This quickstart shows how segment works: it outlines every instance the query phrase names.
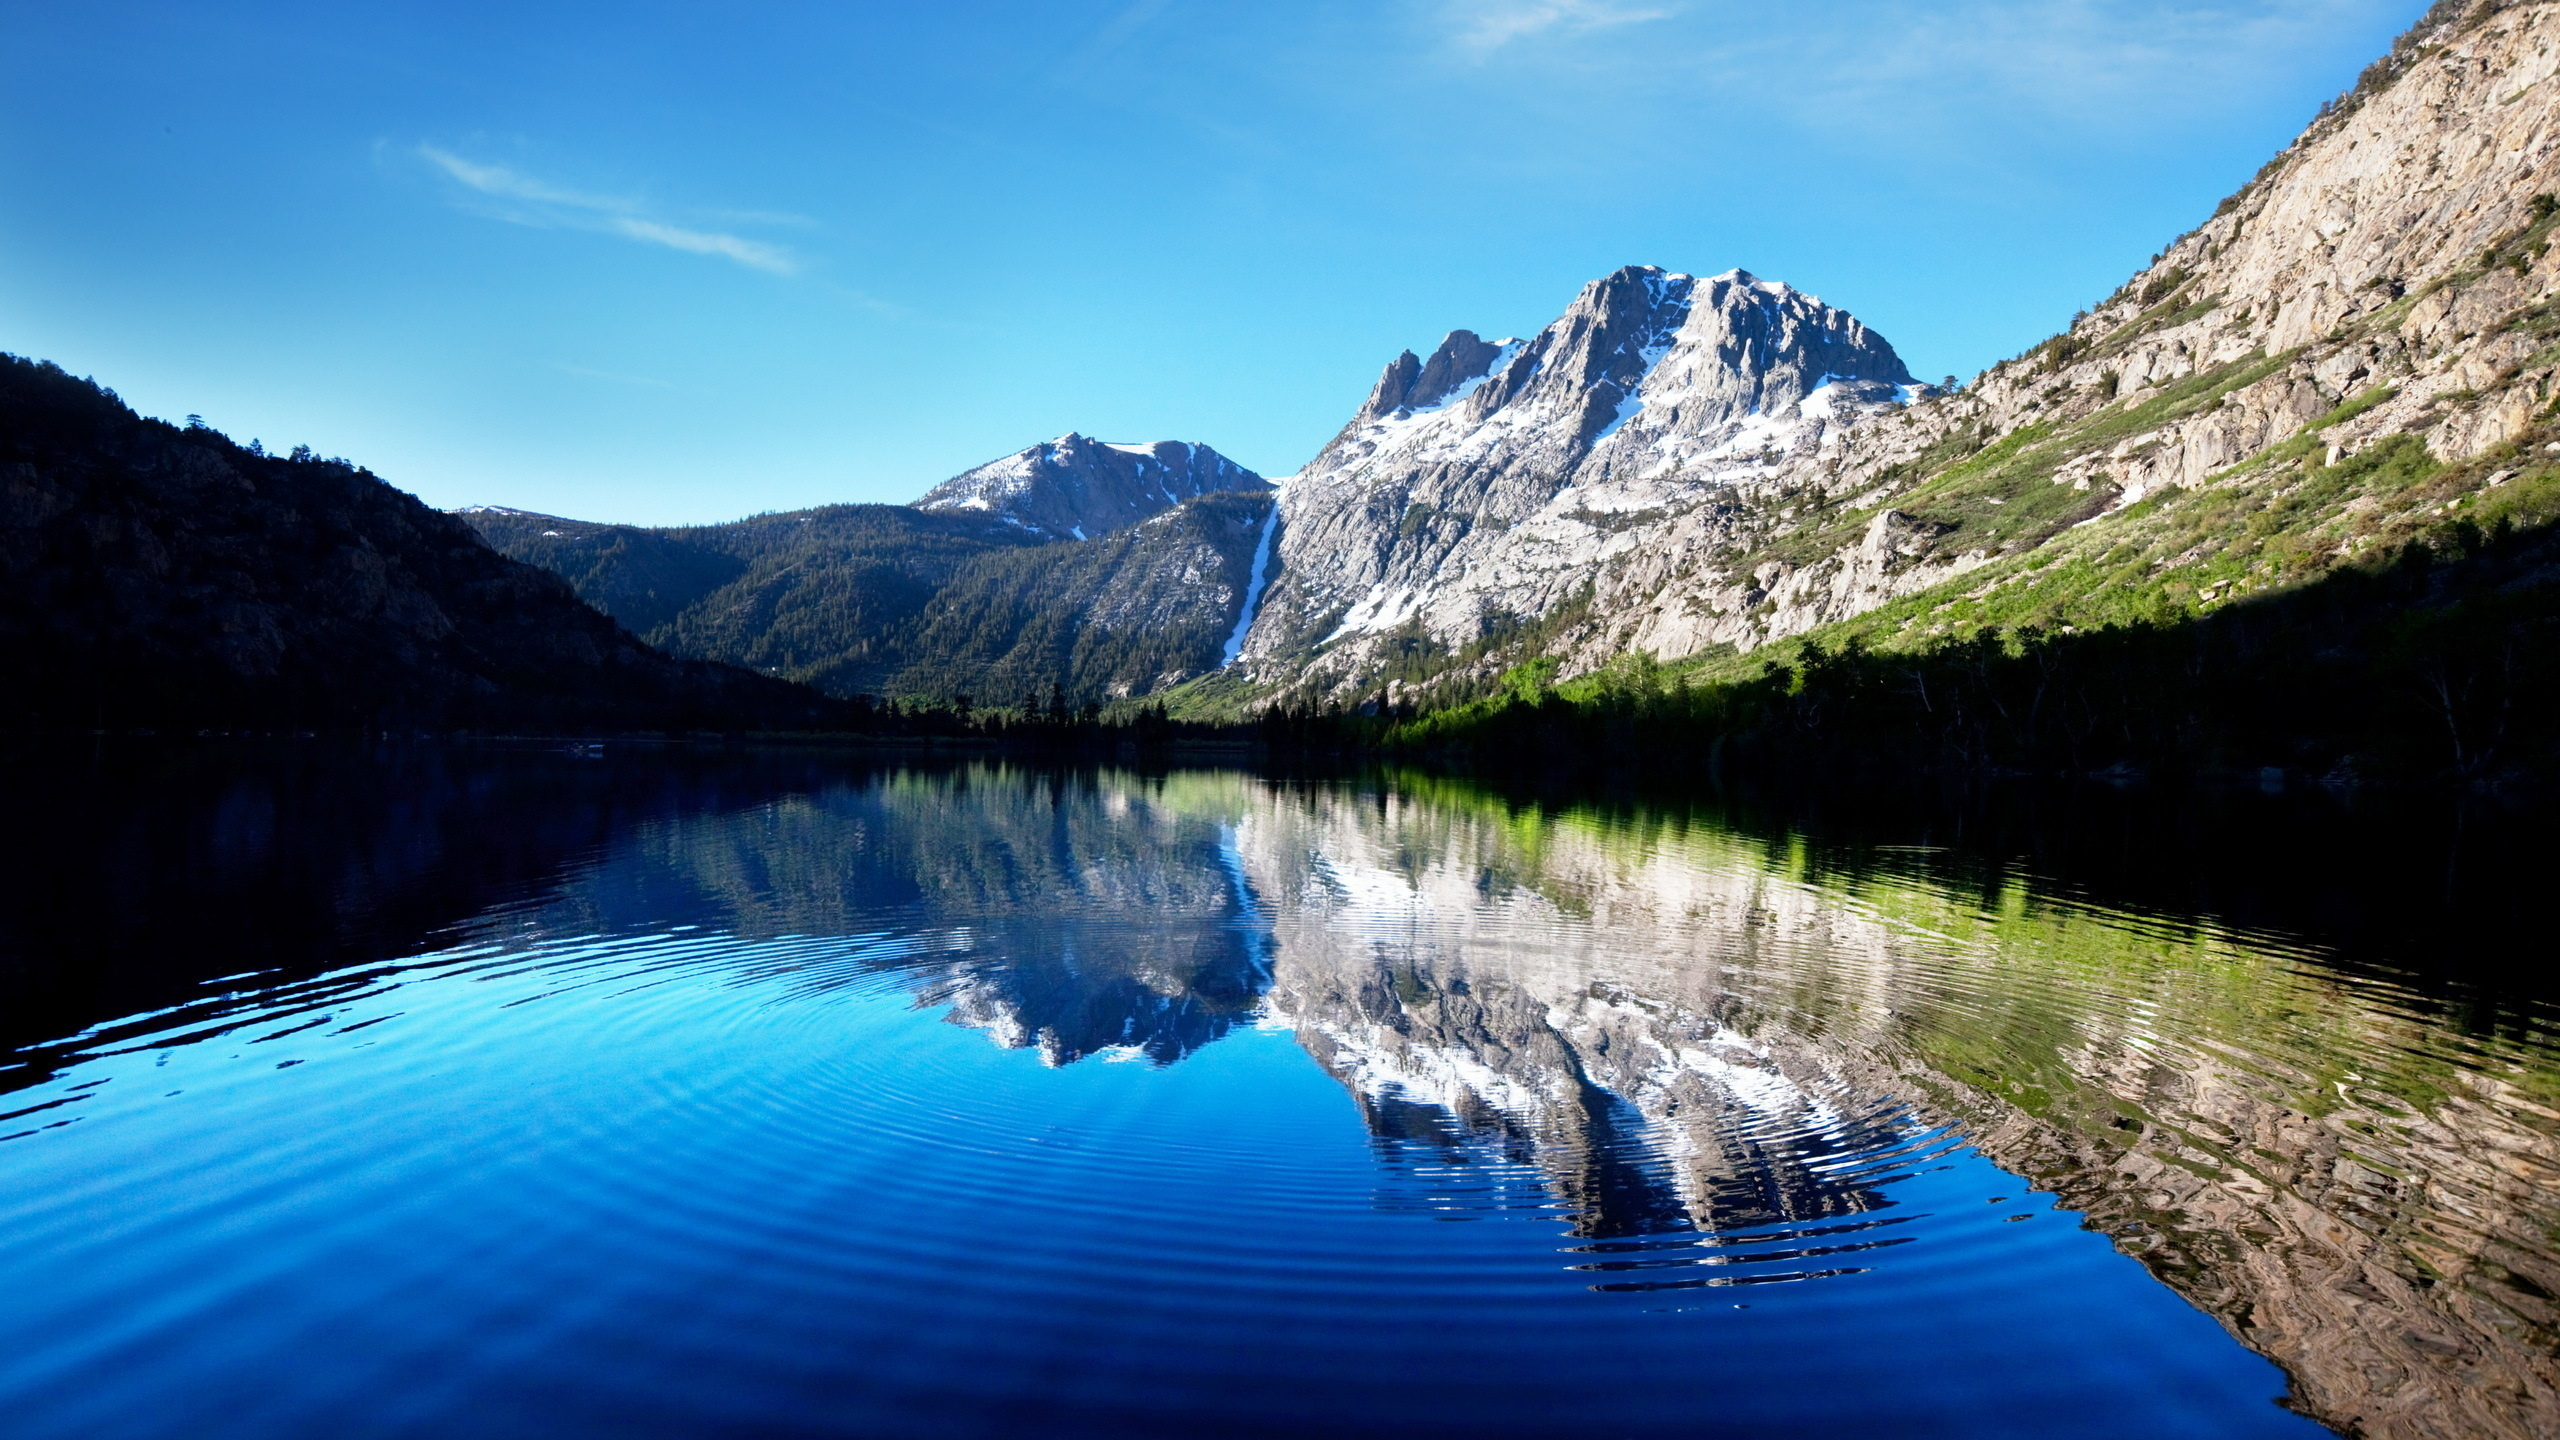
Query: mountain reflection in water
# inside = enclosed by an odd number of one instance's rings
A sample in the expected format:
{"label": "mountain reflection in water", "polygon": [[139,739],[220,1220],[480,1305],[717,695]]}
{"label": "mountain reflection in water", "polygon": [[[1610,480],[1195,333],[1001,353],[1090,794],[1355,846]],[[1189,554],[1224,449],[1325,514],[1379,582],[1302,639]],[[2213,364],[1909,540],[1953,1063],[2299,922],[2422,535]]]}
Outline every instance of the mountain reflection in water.
{"label": "mountain reflection in water", "polygon": [[[2112,905],[2075,884],[1684,810],[1520,805],[1447,783],[1278,783],[1240,774],[885,768],[803,757],[563,756],[419,748],[350,756],[161,758],[22,772],[10,807],[67,833],[0,893],[0,984],[18,1064],[0,1074],[0,1238],[0,1391],[38,1434],[144,1434],[242,1384],[273,1388],[229,1433],[450,1434],[442,1403],[289,1383],[236,1332],[189,1369],[190,1322],[125,1335],[106,1315],[283,1213],[247,1180],[228,1214],[191,1189],[207,1169],[308,1168],[290,1203],[361,1251],[367,1184],[296,1155],[340,1144],[485,1214],[436,1220],[455,1254],[511,1255],[487,1175],[523,1169],[525,1233],[587,1214],[632,1234],[555,1233],[524,1269],[365,1351],[379,1384],[456,1397],[479,1433],[1575,1432],[1792,1426],[1805,1433],[2292,1433],[2245,1356],[2052,1208],[2058,1203],[2290,1376],[2296,1409],[2368,1435],[2544,1435],[2560,1429],[2553,1292],[2560,1289],[2560,1050],[2543,1000],[2506,994],[2485,1026],[2372,957]],[[698,1377],[620,1411],[603,1401],[649,1345],[682,1352]],[[935,1015],[1037,1059],[1061,1090],[934,1041],[905,1018]],[[66,1206],[111,1193],[155,1239],[94,1278],[113,1241]],[[1347,1171],[1294,1049],[1355,1105],[1367,1159]],[[301,1291],[270,1275],[201,1300],[206,1316],[255,1292],[282,1355]],[[632,1333],[588,1313],[655,1285],[692,1300]],[[190,1055],[208,1118],[135,1105]],[[762,1341],[700,1337],[701,1286]],[[215,1072],[213,1052],[274,1043],[276,1062]],[[375,1280],[394,1308],[459,1281]],[[483,1328],[556,1338],[548,1367]],[[313,1082],[272,1078],[311,1055],[337,1067]],[[1111,1078],[1119,1060],[1175,1088]]]}

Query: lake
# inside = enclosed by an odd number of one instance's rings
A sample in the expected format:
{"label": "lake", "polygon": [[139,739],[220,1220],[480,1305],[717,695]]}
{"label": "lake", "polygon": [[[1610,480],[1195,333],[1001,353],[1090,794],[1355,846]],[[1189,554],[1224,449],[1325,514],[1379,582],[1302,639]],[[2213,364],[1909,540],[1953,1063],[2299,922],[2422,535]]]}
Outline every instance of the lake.
{"label": "lake", "polygon": [[2560,1045],[2540,832],[2527,818],[2314,796],[1978,795],[1888,802],[1543,795],[1418,775],[1288,776],[629,748],[128,742],[15,755],[0,789],[14,852],[0,903],[0,1410],[13,1437],[588,1436],[2320,1436],[2536,1436],[2560,1428]]}

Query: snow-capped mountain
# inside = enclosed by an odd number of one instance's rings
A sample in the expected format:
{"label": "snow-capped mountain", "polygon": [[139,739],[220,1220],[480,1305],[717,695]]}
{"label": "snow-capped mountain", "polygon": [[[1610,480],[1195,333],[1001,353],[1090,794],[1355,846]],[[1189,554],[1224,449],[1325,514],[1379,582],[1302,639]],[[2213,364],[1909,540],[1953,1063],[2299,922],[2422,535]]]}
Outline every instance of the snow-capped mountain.
{"label": "snow-capped mountain", "polygon": [[1072,432],[947,479],[913,503],[920,510],[981,511],[1045,538],[1082,540],[1121,530],[1201,494],[1269,490],[1269,481],[1204,445],[1175,441],[1115,445]]}
{"label": "snow-capped mountain", "polygon": [[1442,643],[1461,643],[1500,623],[1543,615],[1571,597],[1629,519],[1704,500],[1834,444],[1836,433],[1865,414],[1896,408],[1918,389],[1891,346],[1851,315],[1790,287],[1736,270],[1708,278],[1631,266],[1588,285],[1559,319],[1528,340],[1489,341],[1455,330],[1426,361],[1406,352],[1391,363],[1354,419],[1284,491],[1277,568],[1241,652],[1248,667],[1321,649],[1340,654],[1325,670],[1356,671],[1377,638],[1413,623]]}

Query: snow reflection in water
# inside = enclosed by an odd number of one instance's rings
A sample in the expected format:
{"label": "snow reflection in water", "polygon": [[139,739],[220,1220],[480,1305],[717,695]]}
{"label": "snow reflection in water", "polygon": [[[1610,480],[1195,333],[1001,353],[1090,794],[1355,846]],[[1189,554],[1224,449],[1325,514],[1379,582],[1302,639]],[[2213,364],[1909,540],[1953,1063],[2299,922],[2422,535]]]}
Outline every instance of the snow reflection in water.
{"label": "snow reflection in water", "polygon": [[2550,1034],[2463,1035],[2413,993],[2273,944],[2010,891],[1964,894],[1891,856],[1846,882],[1712,824],[1520,812],[1463,792],[1274,786],[1236,773],[1079,777],[982,769],[821,780],[612,826],[606,841],[417,951],[228,983],[25,1050],[0,1168],[0,1386],[34,1434],[302,1433],[680,1433],[782,1428],[850,1433],[1515,1433],[1779,1425],[1805,1433],[2262,1434],[2303,1428],[2267,1403],[2282,1381],[2064,1212],[2056,1196],[2294,1376],[2296,1404],[2378,1434],[2536,1434],[2553,1415],[2544,1295],[2554,1206]]}

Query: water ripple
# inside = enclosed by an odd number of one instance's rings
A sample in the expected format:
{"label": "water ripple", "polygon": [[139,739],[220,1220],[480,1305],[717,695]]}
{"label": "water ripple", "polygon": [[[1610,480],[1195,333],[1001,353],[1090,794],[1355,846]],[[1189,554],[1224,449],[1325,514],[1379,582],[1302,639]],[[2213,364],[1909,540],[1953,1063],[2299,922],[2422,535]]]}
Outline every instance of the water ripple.
{"label": "water ripple", "polygon": [[2315,956],[2047,897],[1961,895],[1890,871],[1853,888],[1806,882],[1724,837],[1548,832],[1440,801],[1217,782],[1073,786],[907,776],[634,830],[546,895],[508,898],[425,951],[308,973],[234,973],[189,998],[19,1052],[1,1149],[0,1388],[30,1436],[339,1434],[1123,1434],[2056,1433],[2302,1434],[2274,1371],[2090,1230],[2082,1214],[2206,1306],[2226,1292],[2285,1314],[2265,1258],[2350,1218],[2364,1240],[2317,1235],[2323,1254],[2529,1255],[2550,1130],[2519,1099],[2541,1051],[2494,1036],[2449,1037],[2416,996],[2323,973]]}

